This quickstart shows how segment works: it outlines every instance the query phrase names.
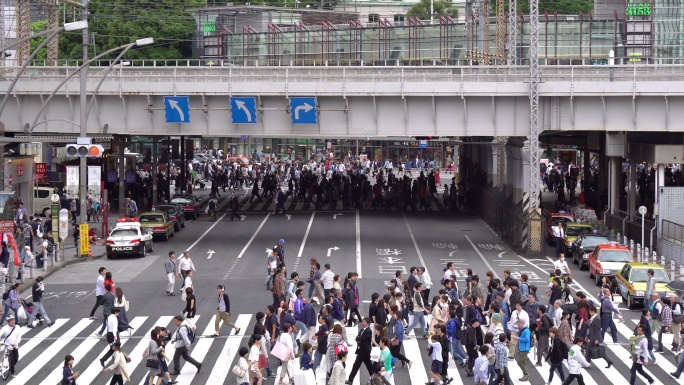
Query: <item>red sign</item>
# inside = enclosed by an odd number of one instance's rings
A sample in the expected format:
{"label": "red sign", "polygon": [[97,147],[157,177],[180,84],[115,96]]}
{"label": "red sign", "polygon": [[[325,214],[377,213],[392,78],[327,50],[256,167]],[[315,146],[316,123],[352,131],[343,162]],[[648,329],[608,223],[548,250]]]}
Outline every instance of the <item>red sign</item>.
{"label": "red sign", "polygon": [[45,163],[35,163],[35,168],[36,178],[41,179],[47,172],[47,164]]}
{"label": "red sign", "polygon": [[1,221],[0,222],[0,233],[7,233],[12,234],[14,231],[14,222],[10,220],[9,221],[5,220]]}
{"label": "red sign", "polygon": [[19,164],[21,165],[17,165],[17,175],[18,177],[23,176],[23,165]]}

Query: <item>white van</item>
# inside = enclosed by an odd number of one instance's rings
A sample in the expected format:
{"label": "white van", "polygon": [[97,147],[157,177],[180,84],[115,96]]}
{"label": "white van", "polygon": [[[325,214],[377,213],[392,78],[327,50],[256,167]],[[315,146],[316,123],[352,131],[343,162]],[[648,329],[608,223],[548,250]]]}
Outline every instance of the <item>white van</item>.
{"label": "white van", "polygon": [[51,197],[54,193],[54,188],[50,187],[34,187],[33,210],[30,215],[37,213],[41,215],[46,217],[50,214],[52,202],[51,201]]}

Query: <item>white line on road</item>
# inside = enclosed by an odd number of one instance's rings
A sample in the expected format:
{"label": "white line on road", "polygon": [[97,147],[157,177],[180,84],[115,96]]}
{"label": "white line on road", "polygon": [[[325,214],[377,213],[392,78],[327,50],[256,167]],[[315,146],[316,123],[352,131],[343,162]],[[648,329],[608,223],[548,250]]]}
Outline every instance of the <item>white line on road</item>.
{"label": "white line on road", "polygon": [[362,274],[361,251],[361,247],[360,224],[360,216],[358,208],[356,211],[356,259],[357,269],[356,273],[358,274],[358,278],[360,279],[362,278]]}
{"label": "white line on road", "polygon": [[507,252],[505,251],[503,251],[497,255],[499,256],[497,257],[502,258],[503,254]]}
{"label": "white line on road", "polygon": [[252,236],[247,243],[240,253],[237,258],[240,259],[246,251],[250,245],[262,228],[270,216],[272,214],[269,212],[264,219],[260,225]]}
{"label": "white line on road", "polygon": [[402,212],[403,217],[410,236],[413,243],[419,259],[421,266],[426,267],[426,265],[421,252],[420,251],[415,239],[414,235],[407,219],[404,212]]}
{"label": "white line on road", "polygon": [[304,250],[307,239],[315,216],[315,212],[312,213],[312,214],[305,233],[302,244],[301,244],[294,266],[293,271],[297,271],[298,266]]}
{"label": "white line on road", "polygon": [[195,246],[212,230],[227,214],[228,213],[225,213],[196,240],[193,244],[188,247],[185,251],[189,251]]}
{"label": "white line on road", "polygon": [[465,237],[468,241],[472,247],[480,257],[485,264],[489,269],[489,270],[493,272],[494,276],[498,278],[498,275],[495,269],[493,269],[489,262],[488,262],[480,251],[472,241],[467,234]]}
{"label": "white line on road", "polygon": [[235,322],[236,325],[241,329],[239,335],[234,335],[232,330],[230,330],[223,347],[216,362],[222,363],[214,366],[208,379],[206,384],[224,384],[229,372],[232,367],[230,365],[237,354],[242,343],[250,321],[253,316],[250,314],[240,314]]}

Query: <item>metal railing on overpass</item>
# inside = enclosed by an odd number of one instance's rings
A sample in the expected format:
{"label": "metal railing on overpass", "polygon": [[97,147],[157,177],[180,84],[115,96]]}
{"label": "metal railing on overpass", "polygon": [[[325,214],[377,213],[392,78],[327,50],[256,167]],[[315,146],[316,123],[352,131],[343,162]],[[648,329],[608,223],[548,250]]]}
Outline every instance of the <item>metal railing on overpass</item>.
{"label": "metal railing on overpass", "polygon": [[[439,83],[488,82],[509,82],[524,83],[529,81],[529,68],[525,66],[494,67],[490,66],[412,67],[239,67],[208,67],[122,66],[115,69],[105,81],[134,82],[164,82],[168,81],[201,83],[223,81],[257,82],[334,82],[357,83],[361,82],[398,83],[435,82]],[[684,81],[684,65],[616,65],[612,66],[541,66],[541,82],[591,83],[599,81],[614,82],[636,82],[651,81],[662,82]],[[20,81],[33,82],[41,82],[47,80],[62,80],[78,67],[30,67],[22,76]],[[1,76],[10,79],[19,68],[6,66]],[[92,68],[88,75],[92,79],[101,77],[101,71]]]}

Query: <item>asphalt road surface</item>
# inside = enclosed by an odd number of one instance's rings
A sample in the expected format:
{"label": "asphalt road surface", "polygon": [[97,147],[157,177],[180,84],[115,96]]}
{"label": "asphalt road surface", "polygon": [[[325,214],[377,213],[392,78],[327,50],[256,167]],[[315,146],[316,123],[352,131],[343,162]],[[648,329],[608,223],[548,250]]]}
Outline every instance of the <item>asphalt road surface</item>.
{"label": "asphalt road surface", "polygon": [[[409,213],[327,210],[318,212],[294,211],[287,215],[274,215],[268,212],[246,212],[244,220],[232,222],[222,212],[214,223],[205,215],[191,222],[169,242],[155,242],[155,251],[145,258],[103,259],[72,265],[46,279],[44,304],[55,325],[50,328],[42,326],[29,330],[23,327],[17,378],[8,378],[8,384],[56,384],[60,379],[65,354],[75,355],[75,369],[83,373],[77,384],[108,384],[112,374],[102,374],[98,359],[107,349],[105,340],[92,336],[102,321],[101,307],[97,313],[99,320],[89,321],[88,316],[95,300],[94,290],[98,267],[104,266],[112,273],[117,286],[122,288],[130,304],[129,321],[135,328],[131,338],[123,334],[124,350],[130,354],[131,384],[140,385],[147,372],[142,354],[148,344],[149,330],[155,326],[176,327],[171,318],[185,308],[179,296],[170,297],[165,294],[166,280],[163,266],[169,251],[189,250],[197,270],[194,280],[198,303],[198,339],[193,345],[192,356],[204,363],[199,374],[192,365],[183,365],[178,384],[235,384],[235,376],[229,371],[237,361],[237,349],[246,343],[255,322],[254,314],[272,302],[271,293],[265,290],[266,268],[266,252],[281,238],[285,239],[285,259],[289,272],[296,271],[308,278],[308,261],[314,256],[321,264],[330,263],[334,272],[341,275],[354,270],[360,274],[359,284],[362,300],[369,301],[372,292],[384,294],[387,282],[398,271],[408,273],[411,266],[426,266],[434,282],[438,282],[446,262],[456,262],[459,277],[465,277],[465,269],[471,268],[484,279],[485,271],[492,269],[498,277],[508,268],[516,277],[527,272],[531,283],[540,287],[540,302],[546,304],[545,288],[552,260],[542,259],[529,260],[513,252],[478,218],[464,214],[439,211]],[[625,323],[618,323],[620,345],[607,345],[608,353],[616,363],[608,370],[603,359],[594,361],[594,367],[583,371],[586,384],[628,384],[630,365],[627,339],[641,313],[623,309]],[[428,381],[429,360],[425,340],[413,338],[404,342],[404,350],[414,363],[411,369],[397,365],[391,382],[396,385],[419,385]],[[231,298],[232,319],[243,328],[240,335],[227,337],[229,329],[222,326],[222,338],[205,338],[213,333],[213,319],[217,305],[215,286],[224,283]],[[668,374],[676,368],[676,357],[670,350],[672,335],[666,335],[666,353],[656,355],[658,364],[647,366],[658,384],[681,384]],[[597,295],[597,288],[586,272],[580,272],[572,265],[576,281],[572,288]],[[545,384],[548,377],[548,364],[537,368],[529,361],[530,381],[524,384]],[[473,384],[462,368],[455,366],[452,359],[449,372],[454,379],[453,384]],[[520,384],[521,371],[515,361],[508,362],[514,384]],[[362,368],[354,384],[365,384],[369,374]],[[347,370],[349,375],[356,346],[350,348]],[[348,328],[347,333],[352,337],[358,333],[355,328]],[[367,301],[361,308],[362,315],[368,315]],[[324,374],[319,370],[319,384],[323,384]],[[561,384],[556,376],[551,384]],[[267,379],[264,384],[272,384],[275,379]],[[646,383],[639,377],[636,383]],[[440,288],[436,283],[433,294]]]}

